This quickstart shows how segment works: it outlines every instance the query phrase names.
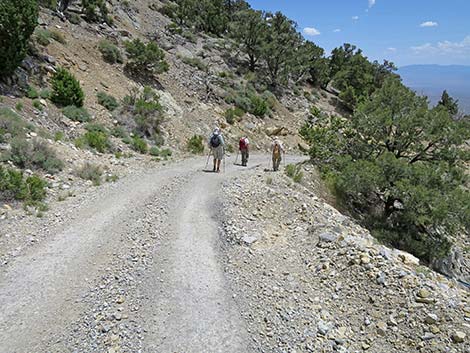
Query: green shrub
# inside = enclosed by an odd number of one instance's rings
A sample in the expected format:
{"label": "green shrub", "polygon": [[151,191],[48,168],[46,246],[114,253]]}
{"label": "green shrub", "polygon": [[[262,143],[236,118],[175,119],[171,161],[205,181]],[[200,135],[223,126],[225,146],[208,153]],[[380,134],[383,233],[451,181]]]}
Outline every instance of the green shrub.
{"label": "green shrub", "polygon": [[39,100],[38,99],[34,99],[36,100],[33,100],[32,105],[34,108],[40,111],[41,111],[43,110],[43,106]]}
{"label": "green shrub", "polygon": [[73,13],[69,15],[69,20],[72,24],[79,25],[82,21],[81,17],[79,17],[81,16],[75,13]]}
{"label": "green shrub", "polygon": [[88,162],[81,167],[77,170],[76,171],[76,175],[82,179],[92,181],[95,186],[100,185],[101,183],[101,179],[103,172],[102,168],[98,165],[92,164]]}
{"label": "green shrub", "polygon": [[110,111],[114,111],[119,105],[117,101],[113,96],[109,95],[104,92],[99,92],[98,91],[97,96],[98,103]]}
{"label": "green shrub", "polygon": [[37,43],[43,46],[48,46],[51,42],[51,37],[50,33],[47,29],[39,28],[34,32],[34,36],[35,38]]}
{"label": "green shrub", "polygon": [[125,106],[124,109],[131,113],[135,124],[133,132],[142,137],[155,138],[160,134],[160,126],[164,118],[164,111],[162,106],[159,102],[159,97],[151,87],[146,86],[142,92],[139,95],[133,94],[126,96],[123,101]]}
{"label": "green shrub", "polygon": [[132,144],[133,140],[130,136],[124,136],[126,137],[122,138],[122,142],[128,145]]}
{"label": "green shrub", "polygon": [[111,135],[118,138],[124,138],[128,136],[128,131],[127,133],[126,129],[121,126],[116,126],[111,129]]}
{"label": "green shrub", "polygon": [[46,46],[50,44],[52,39],[62,44],[67,44],[67,42],[63,34],[55,30],[51,30],[40,28],[38,28],[34,33],[37,43],[41,45]]}
{"label": "green shrub", "polygon": [[46,196],[46,189],[47,183],[39,177],[34,175],[25,179],[22,172],[12,169],[4,167],[0,165],[0,199],[5,200],[14,199],[29,202],[35,202],[42,201]]}
{"label": "green shrub", "polygon": [[1,0],[0,5],[0,77],[5,77],[10,76],[21,63],[25,57],[27,53],[29,45],[29,39],[33,32],[37,24],[38,18],[38,8],[36,0]]}
{"label": "green shrub", "polygon": [[65,139],[65,135],[64,132],[60,131],[59,131],[54,134],[54,141],[61,141]]}
{"label": "green shrub", "polygon": [[154,146],[150,148],[149,153],[151,155],[156,157],[160,157],[167,158],[172,156],[172,151],[169,149],[159,149],[158,147]]}
{"label": "green shrub", "polygon": [[148,151],[148,146],[145,140],[139,137],[135,136],[132,138],[132,142],[131,147],[136,151],[142,154],[146,154]]}
{"label": "green shrub", "polygon": [[32,86],[29,86],[27,91],[26,96],[31,99],[37,99],[39,97],[39,93],[38,93],[37,89]]}
{"label": "green shrub", "polygon": [[51,36],[51,38],[60,43],[65,45],[67,42],[63,34],[62,33],[55,30],[50,30]]}
{"label": "green shrub", "polygon": [[171,157],[173,153],[170,149],[163,149],[161,150],[160,151],[160,156],[164,158]]}
{"label": "green shrub", "polygon": [[55,103],[62,106],[67,106],[74,105],[78,107],[82,107],[84,102],[84,93],[80,86],[79,82],[74,76],[74,75],[67,70],[63,68],[59,68],[52,78],[52,93],[51,100]]}
{"label": "green shrub", "polygon": [[101,132],[95,131],[89,131],[84,134],[84,140],[87,146],[97,150],[98,152],[103,153],[107,152],[111,147],[111,144],[107,135]]}
{"label": "green shrub", "polygon": [[7,139],[7,135],[13,138],[18,137],[24,137],[28,131],[34,131],[34,127],[30,124],[26,122],[17,114],[9,108],[0,108],[0,142],[5,142]]}
{"label": "green shrub", "polygon": [[182,57],[182,61],[187,64],[194,67],[198,68],[200,70],[205,72],[208,71],[208,65],[206,64],[200,59],[196,57],[190,58],[192,57]]}
{"label": "green shrub", "polygon": [[262,97],[263,99],[266,103],[269,109],[273,109],[278,101],[276,97],[271,91],[267,90],[263,92]]}
{"label": "green shrub", "polygon": [[[179,6],[178,4],[171,2],[167,2],[169,3],[165,3],[157,10],[162,14],[170,18],[174,18],[175,16],[175,14]],[[175,23],[171,23],[174,24],[176,27],[176,24]]]}
{"label": "green shrub", "polygon": [[237,107],[233,108],[227,109],[224,115],[226,119],[227,123],[231,124],[231,125],[235,123],[235,121],[240,121],[242,116],[246,113],[241,109]]}
{"label": "green shrub", "polygon": [[43,99],[49,99],[51,95],[51,91],[48,89],[42,89],[39,93],[39,97]]}
{"label": "green shrub", "polygon": [[87,132],[82,136],[75,141],[75,145],[79,148],[83,148],[87,147],[92,148],[96,150],[101,153],[105,153],[112,150],[112,145],[109,139],[109,134],[106,128],[101,125],[97,124],[90,124],[86,126]]}
{"label": "green shrub", "polygon": [[64,163],[57,157],[56,153],[44,140],[36,139],[31,142],[23,138],[14,138],[11,143],[11,148],[6,157],[10,160],[17,166],[21,168],[41,169],[49,173],[55,173],[63,169]]}
{"label": "green shrub", "polygon": [[172,34],[177,34],[182,35],[183,33],[183,29],[175,23],[173,22],[169,24],[165,27],[166,30]]}
{"label": "green shrub", "polygon": [[15,109],[20,112],[23,110],[24,106],[22,102],[18,102],[15,106]]}
{"label": "green shrub", "polygon": [[105,0],[82,0],[82,5],[86,20],[92,22],[96,22],[103,21],[112,26],[113,19],[108,15],[108,11]]}
{"label": "green shrub", "polygon": [[68,118],[71,120],[81,122],[87,122],[91,120],[91,117],[87,110],[83,107],[77,107],[73,105],[71,105],[62,109],[62,113]]}
{"label": "green shrub", "polygon": [[303,177],[303,173],[300,165],[299,165],[290,164],[285,167],[285,171],[288,176],[293,179],[294,182],[299,183],[300,183]]}
{"label": "green shrub", "polygon": [[255,95],[251,96],[251,107],[252,107],[250,112],[254,115],[258,117],[264,117],[268,112],[268,106],[267,101],[259,96]]}
{"label": "green shrub", "polygon": [[255,90],[251,87],[247,87],[240,89],[231,91],[226,98],[227,103],[232,103],[238,108],[244,111],[244,112],[248,112],[256,116],[261,118],[268,114],[271,108],[274,107],[276,100],[275,96],[269,91],[265,91],[262,95],[258,95]]}
{"label": "green shrub", "polygon": [[96,132],[100,132],[107,135],[109,133],[107,128],[101,124],[97,123],[90,123],[86,125],[85,128],[87,131]]}
{"label": "green shrub", "polygon": [[123,60],[121,52],[118,47],[109,41],[107,40],[101,40],[99,44],[99,50],[101,53],[105,61],[111,64],[119,63],[122,64]]}
{"label": "green shrub", "polygon": [[317,107],[313,105],[312,105],[310,109],[310,113],[313,117],[318,118],[322,117],[321,116],[321,110]]}
{"label": "green shrub", "polygon": [[27,177],[25,182],[26,188],[24,196],[24,200],[29,201],[41,201],[45,199],[46,195],[46,190],[47,182],[38,176],[34,175],[33,176]]}
{"label": "green shrub", "polygon": [[194,154],[200,154],[204,152],[204,146],[203,142],[204,140],[203,136],[197,135],[193,135],[189,140],[187,144],[187,147],[190,152]]}
{"label": "green shrub", "polygon": [[197,37],[190,31],[187,30],[182,33],[182,36],[190,42],[196,44],[197,42]]}
{"label": "green shrub", "polygon": [[164,60],[165,56],[164,52],[161,50],[155,42],[144,43],[139,39],[133,39],[135,40],[125,42],[125,46],[128,58],[126,66],[131,71],[144,73],[148,72],[158,74],[167,71],[169,67],[168,63]]}
{"label": "green shrub", "polygon": [[234,124],[236,120],[235,119],[235,114],[234,114],[232,109],[227,109],[224,115],[228,124],[232,125]]}
{"label": "green shrub", "polygon": [[153,146],[149,149],[149,153],[150,155],[158,157],[160,155],[160,151],[158,147],[154,146]]}

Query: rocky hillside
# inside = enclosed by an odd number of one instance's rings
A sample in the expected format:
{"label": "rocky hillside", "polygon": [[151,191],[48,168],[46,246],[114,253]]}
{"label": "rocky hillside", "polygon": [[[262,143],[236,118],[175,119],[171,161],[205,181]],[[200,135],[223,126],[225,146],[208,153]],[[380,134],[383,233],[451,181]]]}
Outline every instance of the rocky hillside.
{"label": "rocky hillside", "polygon": [[[254,78],[239,71],[233,61],[240,55],[229,39],[169,30],[172,21],[158,11],[164,3],[141,0],[133,2],[115,2],[112,7],[114,25],[87,22],[80,16],[81,10],[74,1],[66,13],[68,20],[45,8],[40,9],[39,23],[32,38],[33,50],[13,76],[0,85],[0,104],[2,119],[8,115],[31,126],[25,137],[29,141],[40,140],[45,142],[65,164],[61,172],[27,166],[27,174],[37,173],[50,181],[48,199],[62,198],[62,190],[76,189],[82,182],[76,170],[87,161],[101,168],[102,179],[114,179],[123,174],[120,167],[130,168],[137,159],[157,161],[188,154],[188,140],[195,135],[207,136],[216,124],[221,126],[229,144],[229,152],[234,148],[241,134],[245,134],[251,139],[254,150],[266,150],[274,136],[281,136],[289,151],[296,151],[302,142],[297,133],[308,116],[312,101],[329,113],[335,111],[335,97],[330,93],[306,86],[302,92],[286,92],[279,101],[271,94],[269,112],[263,119],[246,112],[227,118],[227,112],[237,111],[228,98],[242,96],[246,85]],[[133,119],[125,109],[123,100],[143,90],[144,86],[150,86],[158,96],[158,103],[164,108],[159,136],[146,138],[144,150],[135,145],[130,125]],[[169,70],[156,76],[138,77],[125,70],[125,42],[140,38],[143,42],[156,41],[164,51]],[[60,66],[68,69],[79,81],[85,95],[84,107],[86,118],[68,113],[50,101],[51,79]],[[103,42],[112,45],[124,58],[123,62],[111,64],[106,60],[100,47]],[[84,137],[90,129],[105,131],[106,146],[92,146]],[[7,152],[11,150],[11,139],[17,136],[7,130],[7,140],[0,139],[0,151]],[[115,100],[117,108],[111,108],[99,100],[100,95]],[[10,212],[7,206],[2,213]],[[148,147],[151,155],[145,154]]]}
{"label": "rocky hillside", "polygon": [[[68,68],[79,80],[85,92],[85,105],[95,121],[110,127],[118,123],[119,113],[111,113],[98,103],[96,93],[103,91],[120,101],[135,87],[152,86],[160,96],[160,101],[166,110],[163,132],[166,144],[174,150],[185,152],[188,138],[196,134],[207,135],[216,123],[220,125],[233,143],[242,132],[250,135],[259,150],[269,145],[269,136],[282,135],[288,143],[289,148],[294,149],[301,141],[297,136],[297,131],[305,120],[312,102],[316,102],[327,111],[334,112],[334,96],[324,91],[306,87],[304,92],[287,93],[280,102],[276,100],[268,117],[260,119],[248,113],[232,125],[228,124],[224,115],[225,111],[234,106],[224,101],[232,90],[247,84],[251,77],[239,73],[231,62],[238,54],[231,44],[230,40],[201,34],[187,38],[188,34],[171,33],[168,26],[172,21],[156,10],[163,5],[157,1],[147,1],[141,0],[126,5],[117,3],[113,8],[115,21],[113,27],[103,24],[91,24],[82,20],[77,24],[62,20],[49,10],[41,8],[40,25],[36,31],[47,30],[57,34],[62,38],[60,42],[52,39],[47,46],[37,45],[38,54],[26,60],[17,78],[18,85],[3,85],[1,90],[9,96],[13,93],[16,99],[5,99],[2,104],[12,107],[20,101],[27,107],[32,103],[28,98],[19,98],[13,88],[30,85],[47,89],[49,76],[58,67]],[[144,41],[155,40],[164,51],[166,60],[169,64],[169,71],[151,79],[132,77],[125,72],[123,64],[107,64],[99,50],[100,41],[107,40],[115,44],[123,52],[124,42],[138,37]],[[31,115],[48,118],[40,125],[52,133],[59,127],[72,137],[77,136],[82,127],[63,116],[53,105],[43,100],[44,109],[28,111],[27,118]]]}
{"label": "rocky hillside", "polygon": [[[227,254],[226,270],[233,286],[236,300],[253,337],[253,346],[261,352],[465,352],[469,350],[468,340],[470,329],[469,293],[457,284],[419,264],[419,260],[409,254],[380,245],[368,232],[319,198],[322,192],[321,187],[308,182],[296,183],[285,175],[265,172],[260,168],[255,175],[241,176],[225,184],[224,192],[225,198],[223,235]],[[302,171],[310,176],[312,172],[308,166]]]}

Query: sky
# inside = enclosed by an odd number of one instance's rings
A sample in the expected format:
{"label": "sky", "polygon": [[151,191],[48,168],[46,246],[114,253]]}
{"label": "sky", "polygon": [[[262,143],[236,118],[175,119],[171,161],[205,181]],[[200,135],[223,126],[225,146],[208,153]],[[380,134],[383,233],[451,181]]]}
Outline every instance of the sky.
{"label": "sky", "polygon": [[302,0],[247,0],[253,8],[272,12],[280,11],[298,23],[298,30],[303,33],[304,37],[322,47],[329,53],[334,48],[346,43],[354,44],[363,50],[366,56],[372,60],[389,60],[400,66],[415,64],[470,65],[470,0]]}

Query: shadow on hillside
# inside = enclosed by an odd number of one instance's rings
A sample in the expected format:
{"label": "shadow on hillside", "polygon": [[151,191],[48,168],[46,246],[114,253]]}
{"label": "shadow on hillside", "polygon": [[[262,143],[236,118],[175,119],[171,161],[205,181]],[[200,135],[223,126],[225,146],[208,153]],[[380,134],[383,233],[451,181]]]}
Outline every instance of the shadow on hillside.
{"label": "shadow on hillside", "polygon": [[158,80],[154,74],[147,72],[138,72],[128,69],[130,68],[125,67],[124,69],[124,73],[127,78],[136,82],[144,86],[150,86],[155,89],[163,91],[164,90],[164,86]]}

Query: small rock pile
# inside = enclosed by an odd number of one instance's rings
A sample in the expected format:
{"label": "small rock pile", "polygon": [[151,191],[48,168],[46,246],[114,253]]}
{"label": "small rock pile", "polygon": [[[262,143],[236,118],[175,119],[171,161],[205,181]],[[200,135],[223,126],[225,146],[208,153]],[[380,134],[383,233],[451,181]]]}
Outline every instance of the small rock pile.
{"label": "small rock pile", "polygon": [[224,247],[227,257],[226,272],[253,340],[254,350],[263,352],[470,352],[470,294],[455,283],[419,264],[419,260],[409,254],[380,245],[368,232],[317,197],[316,191],[294,183],[281,173],[265,173],[260,170],[257,174],[240,176],[224,185],[224,217],[223,227]]}

